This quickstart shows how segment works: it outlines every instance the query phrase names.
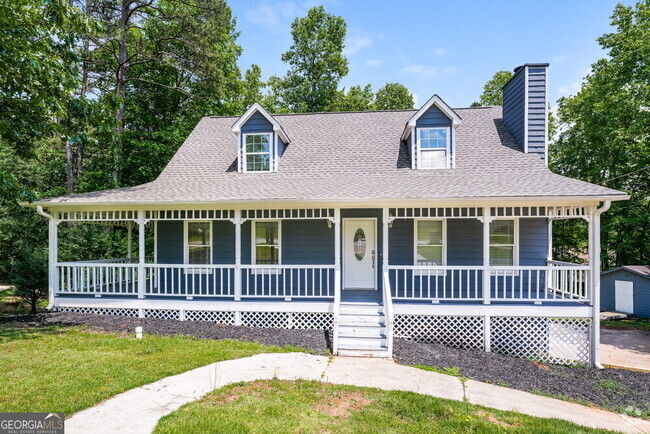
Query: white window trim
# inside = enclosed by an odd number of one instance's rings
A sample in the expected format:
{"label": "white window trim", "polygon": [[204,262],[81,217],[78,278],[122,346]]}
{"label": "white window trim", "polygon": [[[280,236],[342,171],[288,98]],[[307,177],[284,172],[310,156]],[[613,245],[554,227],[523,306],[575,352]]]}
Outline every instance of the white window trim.
{"label": "white window trim", "polygon": [[441,170],[439,169],[431,168],[427,168],[421,167],[421,152],[434,152],[438,151],[439,152],[443,150],[443,148],[425,149],[424,151],[421,147],[420,142],[421,132],[427,130],[446,130],[446,148],[444,148],[446,155],[446,169],[449,169],[451,166],[451,127],[417,127],[416,129],[417,141],[416,145],[417,151],[417,169],[422,170]]}
{"label": "white window trim", "polygon": [[[274,222],[278,223],[278,264],[260,264],[263,265],[267,265],[269,268],[275,266],[280,266],[282,263],[282,220],[251,220],[251,265],[256,265],[256,248],[257,246],[255,242],[256,225],[259,221],[259,223],[265,223]],[[262,270],[253,269],[253,274],[263,274]],[[282,271],[278,268],[269,272],[271,273],[279,273]],[[269,274],[268,270],[266,273]]]}
{"label": "white window trim", "polygon": [[447,219],[427,218],[415,218],[414,221],[414,233],[413,237],[414,243],[414,254],[413,261],[414,265],[418,265],[417,259],[418,237],[418,222],[423,221],[442,221],[442,263],[440,266],[447,266]]}
{"label": "white window trim", "polygon": [[[520,219],[511,217],[494,217],[492,221],[503,220],[510,221],[514,221],[514,245],[510,244],[494,244],[490,243],[488,247],[497,246],[513,246],[513,267],[519,266],[519,225]],[[518,270],[513,273],[518,275]],[[490,263],[492,257],[490,257],[488,262]],[[492,249],[488,249],[489,252]]]}
{"label": "white window trim", "polygon": [[[210,274],[212,269],[205,268],[201,268],[202,265],[213,265],[214,241],[213,222],[210,220],[184,220],[184,230],[183,241],[184,257],[183,264],[190,266],[196,266],[198,269],[187,269],[184,271],[188,274]],[[209,230],[210,234],[209,241],[209,247],[210,257],[209,264],[189,264],[189,246],[188,231],[190,223],[209,223]]]}
{"label": "white window trim", "polygon": [[[271,132],[258,132],[254,133],[246,133],[242,134],[241,153],[242,151],[242,172],[253,173],[266,173],[275,171],[275,163],[276,145],[275,147],[276,140],[275,138],[276,134]],[[249,136],[258,136],[261,135],[269,135],[269,144],[270,148],[268,152],[246,152],[246,138]],[[269,170],[263,170],[249,171],[247,168],[247,156],[250,155],[269,155]]]}

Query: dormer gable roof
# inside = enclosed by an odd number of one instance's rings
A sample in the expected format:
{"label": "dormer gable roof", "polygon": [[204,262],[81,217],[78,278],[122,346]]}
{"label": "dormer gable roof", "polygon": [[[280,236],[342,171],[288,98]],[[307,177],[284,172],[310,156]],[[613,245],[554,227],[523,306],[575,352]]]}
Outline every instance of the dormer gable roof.
{"label": "dormer gable roof", "polygon": [[272,115],[265,110],[259,103],[255,102],[247,110],[231,127],[231,131],[236,134],[241,134],[241,128],[255,113],[259,113],[269,121],[273,125],[273,130],[280,138],[284,144],[289,144],[290,140],[283,128]]}
{"label": "dormer gable roof", "polygon": [[430,107],[434,105],[448,117],[452,122],[452,127],[456,127],[461,124],[462,120],[458,114],[450,107],[436,94],[434,94],[408,121],[402,134],[401,140],[406,140],[415,127],[418,119],[429,110]]}

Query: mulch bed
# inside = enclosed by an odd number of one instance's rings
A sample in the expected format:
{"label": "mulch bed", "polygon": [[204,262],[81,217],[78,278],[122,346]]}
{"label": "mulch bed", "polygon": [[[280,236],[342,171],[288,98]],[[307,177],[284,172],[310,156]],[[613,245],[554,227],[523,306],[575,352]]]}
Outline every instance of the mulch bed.
{"label": "mulch bed", "polygon": [[325,330],[279,329],[270,329],[223,325],[218,325],[212,322],[167,320],[151,318],[135,318],[119,316],[88,314],[84,314],[69,312],[54,312],[39,314],[0,318],[0,322],[12,322],[18,327],[28,327],[40,325],[61,325],[70,326],[85,325],[107,331],[120,333],[125,332],[134,334],[136,326],[142,326],[145,333],[170,336],[181,335],[192,336],[204,339],[228,339],[248,341],[253,341],[266,345],[272,345],[282,347],[290,345],[302,348],[312,353],[322,355],[326,354],[329,342]]}
{"label": "mulch bed", "polygon": [[638,372],[619,369],[602,369],[581,368],[542,364],[537,362],[482,351],[457,349],[437,344],[418,343],[401,339],[394,339],[394,358],[402,364],[430,366],[440,368],[457,368],[462,375],[471,379],[530,392],[566,398],[583,403],[591,403],[597,406],[647,418],[650,418],[650,373]]}

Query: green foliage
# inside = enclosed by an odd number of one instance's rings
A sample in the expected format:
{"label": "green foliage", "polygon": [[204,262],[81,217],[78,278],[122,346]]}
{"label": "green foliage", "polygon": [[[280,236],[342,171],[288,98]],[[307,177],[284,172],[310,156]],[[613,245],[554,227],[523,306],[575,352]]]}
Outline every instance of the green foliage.
{"label": "green foliage", "polygon": [[550,166],[559,173],[626,192],[632,198],[628,201],[614,203],[609,211],[602,216],[602,264],[605,269],[620,265],[650,263],[650,203],[650,109],[650,1],[644,0],[633,6],[617,5],[611,19],[616,32],[603,35],[598,41],[609,54],[592,65],[592,71],[586,78],[580,91],[574,96],[559,100],[557,141],[550,147]]}
{"label": "green foliage", "polygon": [[13,273],[10,278],[11,283],[15,288],[14,294],[30,306],[32,314],[36,313],[38,303],[48,295],[48,276],[47,272],[48,258],[47,250],[40,248],[33,250],[27,248],[23,248],[13,266]]}
{"label": "green foliage", "polygon": [[487,81],[483,87],[483,92],[479,98],[479,102],[472,103],[471,107],[480,106],[503,106],[503,96],[502,87],[513,77],[513,73],[509,71],[497,71],[489,81]]}
{"label": "green foliage", "polygon": [[413,96],[409,90],[403,85],[399,83],[388,83],[378,91],[376,95],[375,106],[375,110],[389,110],[410,109],[414,109],[414,103]]}
{"label": "green foliage", "polygon": [[346,93],[345,88],[338,92],[336,99],[329,108],[329,111],[363,111],[372,110],[373,106],[374,96],[371,85],[367,85],[363,88],[357,85],[351,87]]}
{"label": "green foliage", "polygon": [[282,55],[282,61],[288,63],[290,68],[286,76],[282,79],[281,88],[281,97],[284,103],[292,112],[315,112],[324,111],[333,104],[336,99],[339,81],[348,73],[348,62],[343,53],[344,44],[346,33],[346,24],[343,18],[328,14],[321,5],[310,9],[305,17],[295,19],[292,25],[292,32],[293,43],[289,50]]}
{"label": "green foliage", "polygon": [[145,334],[141,341],[133,337],[78,328],[64,328],[55,326],[17,327],[10,323],[0,323],[0,352],[4,360],[0,367],[0,412],[62,411],[68,415],[89,407],[127,390],[218,361],[241,358],[261,353],[286,352],[281,348],[240,341],[199,339],[181,336],[159,336]]}

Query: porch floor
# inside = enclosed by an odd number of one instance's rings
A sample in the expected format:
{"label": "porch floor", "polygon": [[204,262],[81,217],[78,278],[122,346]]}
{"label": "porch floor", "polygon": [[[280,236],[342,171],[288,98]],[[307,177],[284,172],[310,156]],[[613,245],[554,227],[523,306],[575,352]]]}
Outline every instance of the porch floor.
{"label": "porch floor", "polygon": [[373,302],[382,303],[382,293],[378,290],[341,290],[341,302],[366,303]]}

